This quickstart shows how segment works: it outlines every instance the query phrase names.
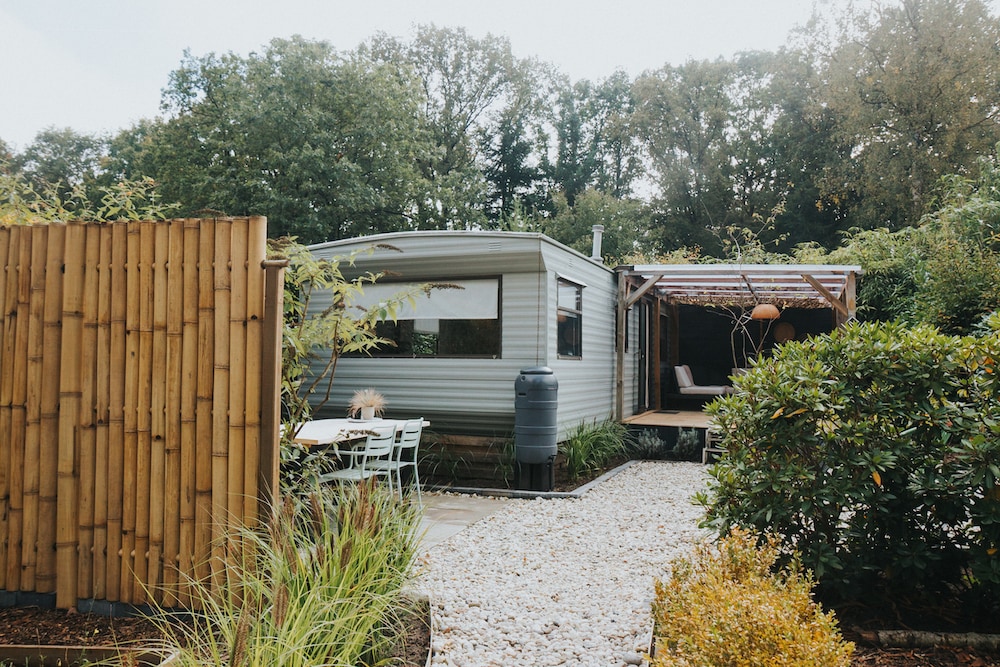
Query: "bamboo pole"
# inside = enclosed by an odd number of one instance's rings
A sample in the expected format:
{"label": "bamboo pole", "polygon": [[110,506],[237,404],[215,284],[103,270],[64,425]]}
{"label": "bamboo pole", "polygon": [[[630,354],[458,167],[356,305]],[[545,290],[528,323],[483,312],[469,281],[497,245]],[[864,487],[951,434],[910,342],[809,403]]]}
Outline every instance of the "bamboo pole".
{"label": "bamboo pole", "polygon": [[112,297],[110,301],[109,332],[108,416],[107,503],[106,599],[116,601],[123,600],[122,586],[124,522],[124,469],[126,425],[125,420],[126,387],[129,375],[125,363],[128,346],[126,325],[129,294],[128,283],[128,262],[129,224],[124,222],[111,225],[111,256],[109,270]]}
{"label": "bamboo pole", "polygon": [[11,391],[12,401],[12,419],[10,435],[10,501],[5,584],[7,590],[20,590],[23,560],[22,551],[24,546],[25,454],[27,423],[27,402],[29,367],[28,353],[29,349],[32,273],[31,268],[34,234],[32,229],[25,227],[12,228],[12,234],[17,240],[17,313],[14,337],[15,356]]}
{"label": "bamboo pole", "polygon": [[153,364],[153,320],[154,302],[153,266],[155,259],[155,231],[152,223],[143,221],[139,225],[140,260],[139,265],[139,337],[137,417],[137,448],[135,470],[136,513],[135,532],[135,549],[133,565],[136,584],[129,602],[140,604],[147,601],[147,595],[141,584],[148,583],[150,527],[150,488],[152,458],[151,427]]}
{"label": "bamboo pole", "polygon": [[161,223],[167,234],[166,244],[168,261],[165,267],[165,281],[167,293],[167,309],[164,315],[166,327],[166,371],[164,377],[166,384],[164,438],[165,461],[164,466],[163,550],[162,569],[162,604],[167,607],[176,606],[178,577],[180,531],[181,447],[181,409],[183,382],[182,371],[183,339],[183,310],[185,295],[183,288],[184,240],[184,220],[173,220],[168,223]]}
{"label": "bamboo pole", "polygon": [[245,445],[244,493],[245,501],[243,514],[248,525],[256,525],[260,518],[260,493],[258,483],[260,472],[262,389],[262,355],[265,290],[263,263],[266,259],[266,218],[258,216],[249,219],[248,256],[246,262],[247,278],[246,332]]}
{"label": "bamboo pole", "polygon": [[[98,504],[96,392],[98,345],[97,341],[100,255],[100,226],[89,224],[81,227],[83,254],[81,265],[81,336],[79,353],[80,410],[78,421],[80,431],[79,442],[78,497],[79,519],[78,587],[76,594],[78,598],[94,598],[95,522],[96,508]],[[67,234],[67,260],[74,244]],[[67,269],[67,290],[71,289],[72,283]],[[64,296],[64,312],[68,304],[68,298]],[[64,500],[60,490],[60,504]],[[61,409],[60,420],[65,415]]]}
{"label": "bamboo pole", "polygon": [[64,268],[59,280],[62,290],[59,347],[46,349],[51,354],[58,350],[59,371],[57,376],[46,376],[59,378],[55,411],[57,420],[55,493],[56,513],[55,545],[56,549],[55,574],[56,607],[63,609],[74,608],[78,597],[78,534],[81,508],[78,503],[78,480],[77,457],[81,454],[81,400],[82,396],[81,365],[83,330],[83,294],[85,251],[85,227],[77,222],[62,228],[64,243],[50,245],[50,255],[55,255]]}
{"label": "bamboo pole", "polygon": [[[199,354],[198,343],[198,255],[199,229],[197,219],[183,220],[183,256],[182,291],[183,295],[182,328],[180,423],[180,492],[179,518],[180,526],[178,563],[180,582],[191,581],[194,577],[195,537],[195,497],[197,430],[197,408],[198,390],[197,375]],[[178,592],[178,604],[187,607],[191,604],[190,593],[186,586],[180,586]]]}
{"label": "bamboo pole", "polygon": [[37,571],[39,524],[39,494],[41,425],[43,370],[43,317],[45,290],[45,268],[49,226],[32,227],[31,286],[27,350],[28,364],[26,405],[26,425],[24,455],[24,502],[22,548],[21,590],[37,591],[36,575]]}
{"label": "bamboo pole", "polygon": [[[0,312],[7,314],[0,323],[0,433],[10,434],[12,427],[12,392],[14,357],[14,349],[13,345],[17,319],[16,306],[16,296],[17,276],[16,255],[17,249],[11,228],[0,228],[0,256],[4,261],[4,269],[0,275]],[[6,587],[6,568],[9,538],[9,521],[11,472],[10,467],[12,451],[16,444],[9,439],[0,439],[0,591]]]}
{"label": "bamboo pole", "polygon": [[56,592],[57,491],[59,468],[59,408],[60,388],[56,378],[60,378],[62,336],[61,327],[63,280],[62,274],[66,229],[65,224],[49,224],[46,256],[43,319],[43,343],[41,405],[41,422],[39,452],[38,509],[39,515],[37,549],[36,591],[44,593]]}
{"label": "bamboo pole", "polygon": [[111,347],[112,275],[114,229],[122,225],[95,225],[90,230],[99,237],[97,323],[96,358],[94,379],[95,389],[95,412],[96,430],[94,500],[94,585],[93,596],[97,599],[109,599],[107,583],[108,551],[108,522],[111,482],[109,478],[110,458],[110,414],[111,384],[118,379],[112,377]]}
{"label": "bamboo pole", "polygon": [[215,301],[214,292],[215,220],[199,220],[198,262],[198,345],[196,437],[195,524],[195,543],[193,564],[197,580],[207,582],[211,572],[211,553],[214,522],[212,497],[213,435],[213,404],[215,349]]}
{"label": "bamboo pole", "polygon": [[162,599],[162,561],[164,541],[164,516],[167,510],[165,502],[166,436],[166,387],[170,382],[167,366],[167,306],[170,295],[168,290],[166,265],[169,257],[169,228],[164,222],[150,224],[149,232],[154,242],[151,269],[151,313],[152,323],[150,373],[150,444],[148,509],[149,519],[149,544],[147,554],[146,593],[158,601]]}
{"label": "bamboo pole", "polygon": [[227,562],[227,542],[229,538],[231,525],[230,518],[227,514],[229,493],[228,456],[228,435],[230,360],[230,330],[229,326],[231,289],[231,240],[232,222],[227,219],[216,219],[215,257],[213,262],[215,302],[215,357],[214,370],[212,448],[212,512],[213,522],[212,547],[213,591],[220,591]]}
{"label": "bamboo pole", "polygon": [[232,220],[230,251],[230,287],[229,338],[230,360],[229,398],[228,459],[228,515],[234,523],[242,524],[245,519],[244,514],[246,455],[246,419],[247,365],[246,342],[247,299],[247,270],[249,225],[246,217]]}
{"label": "bamboo pole", "polygon": [[288,260],[269,260],[264,263],[266,275],[264,322],[262,348],[262,381],[261,440],[259,470],[258,493],[269,514],[276,509],[279,496],[280,425],[281,371],[281,352],[283,321],[283,297],[284,267],[288,265]]}
{"label": "bamboo pole", "polygon": [[122,498],[122,540],[119,579],[120,592],[119,600],[132,603],[135,577],[134,563],[136,542],[137,459],[139,442],[138,427],[139,367],[137,362],[140,352],[140,303],[142,296],[140,285],[140,222],[129,222],[127,231],[126,268],[125,350],[122,362],[122,369],[125,377],[123,419]]}

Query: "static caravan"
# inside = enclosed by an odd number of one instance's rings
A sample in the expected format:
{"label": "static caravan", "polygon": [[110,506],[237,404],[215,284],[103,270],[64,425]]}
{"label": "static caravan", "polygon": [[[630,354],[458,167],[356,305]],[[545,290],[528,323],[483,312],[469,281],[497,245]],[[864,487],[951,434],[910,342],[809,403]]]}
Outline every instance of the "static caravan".
{"label": "static caravan", "polygon": [[[552,369],[558,382],[558,423],[560,439],[578,423],[615,416],[617,280],[613,269],[541,234],[476,231],[421,231],[383,234],[315,245],[309,248],[318,257],[344,256],[358,249],[375,248],[371,254],[360,253],[351,272],[387,272],[387,276],[364,291],[365,306],[419,283],[445,283],[461,289],[438,289],[417,297],[414,309],[404,308],[396,323],[386,323],[379,332],[396,344],[378,349],[369,356],[340,358],[336,371],[332,396],[317,417],[342,416],[355,389],[373,387],[386,396],[388,416],[406,417],[421,416],[431,421],[435,432],[504,438],[513,434],[515,383],[522,369],[544,367]],[[634,343],[623,356],[627,386],[637,367]]]}

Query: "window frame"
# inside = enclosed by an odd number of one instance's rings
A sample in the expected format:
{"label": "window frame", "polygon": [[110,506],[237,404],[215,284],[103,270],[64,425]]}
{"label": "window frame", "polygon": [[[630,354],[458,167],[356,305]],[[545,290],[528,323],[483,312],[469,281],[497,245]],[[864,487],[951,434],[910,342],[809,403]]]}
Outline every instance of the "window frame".
{"label": "window frame", "polygon": [[[412,352],[416,331],[411,331],[411,353],[394,352],[399,348],[388,346],[377,348],[364,355],[350,355],[382,359],[503,359],[503,275],[486,275],[484,276],[465,276],[440,279],[432,278],[421,280],[410,280],[398,282],[401,286],[427,283],[448,285],[463,281],[486,280],[495,280],[497,292],[497,317],[493,319],[478,318],[474,319],[456,319],[408,317],[399,319],[395,322],[391,320],[381,320],[378,324],[394,326],[398,329],[401,322],[410,322],[413,328],[416,322],[434,321],[438,323],[440,337],[440,328],[443,322],[470,322],[483,321],[496,323],[496,351],[482,354],[416,354]],[[392,285],[396,281],[384,281],[383,285]]]}
{"label": "window frame", "polygon": [[[579,360],[583,358],[583,292],[586,285],[578,281],[562,276],[556,275],[556,350],[558,359]],[[575,292],[575,303],[573,307],[563,305],[560,298],[564,288],[572,288]],[[567,326],[569,322],[576,322],[575,329],[572,335],[573,339],[568,352],[564,352],[563,344]]]}

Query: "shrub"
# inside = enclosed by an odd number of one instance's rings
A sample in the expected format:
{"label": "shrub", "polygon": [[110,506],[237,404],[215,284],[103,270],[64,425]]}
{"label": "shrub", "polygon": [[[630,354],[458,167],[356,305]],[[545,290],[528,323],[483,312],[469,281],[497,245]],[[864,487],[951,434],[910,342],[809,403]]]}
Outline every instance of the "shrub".
{"label": "shrub", "polygon": [[559,444],[559,451],[564,457],[568,479],[574,481],[584,474],[599,471],[618,456],[626,452],[626,443],[631,441],[627,428],[614,420],[607,419],[600,422],[583,422],[576,427],[565,441]]}
{"label": "shrub", "polygon": [[656,429],[642,429],[634,433],[630,444],[627,453],[630,458],[644,460],[660,460],[668,457],[671,448],[667,442],[660,438]]}
{"label": "shrub", "polygon": [[285,502],[276,513],[265,532],[245,531],[239,536],[245,545],[246,560],[228,568],[221,592],[213,596],[208,583],[193,582],[194,595],[204,609],[189,624],[165,625],[166,635],[174,637],[172,649],[177,651],[179,665],[248,665],[343,665],[374,664],[384,659],[392,638],[389,630],[393,615],[401,607],[401,593],[414,559],[419,519],[412,505],[397,503],[386,487],[371,482],[315,491],[305,503]]}
{"label": "shrub", "polygon": [[929,593],[996,590],[1000,584],[1000,486],[1000,409],[995,359],[1000,359],[1000,337],[964,338],[943,335],[930,327],[859,324],[811,340],[783,345],[771,360],[757,365],[736,381],[738,392],[715,401],[709,408],[722,430],[727,454],[711,470],[710,490],[699,499],[708,508],[707,523],[725,534],[736,525],[777,533],[783,540],[785,553],[798,550],[824,590],[857,598],[872,586]]}
{"label": "shrub", "polygon": [[653,606],[655,651],[652,667],[755,667],[759,665],[779,665],[785,667],[823,667],[848,666],[854,645],[841,639],[834,615],[825,613],[811,599],[812,579],[803,575],[797,563],[775,573],[771,571],[780,555],[774,537],[759,547],[754,536],[738,530],[715,546],[702,545],[691,558],[677,558],[672,563],[670,576],[664,581],[656,581]]}

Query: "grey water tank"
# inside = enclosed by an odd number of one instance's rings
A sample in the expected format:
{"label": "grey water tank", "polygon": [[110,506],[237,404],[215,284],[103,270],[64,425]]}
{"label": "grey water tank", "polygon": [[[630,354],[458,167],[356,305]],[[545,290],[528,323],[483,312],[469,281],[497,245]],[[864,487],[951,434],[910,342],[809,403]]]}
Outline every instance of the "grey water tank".
{"label": "grey water tank", "polygon": [[515,384],[515,458],[519,463],[534,464],[550,463],[557,453],[557,430],[558,382],[552,370],[547,367],[535,367],[521,370]]}

